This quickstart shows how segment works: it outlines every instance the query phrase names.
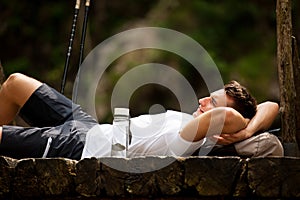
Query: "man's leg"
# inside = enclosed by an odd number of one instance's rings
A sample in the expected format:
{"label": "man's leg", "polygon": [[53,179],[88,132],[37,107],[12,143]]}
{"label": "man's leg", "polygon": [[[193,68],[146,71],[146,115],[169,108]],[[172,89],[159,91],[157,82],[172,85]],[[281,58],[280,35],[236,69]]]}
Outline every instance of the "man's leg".
{"label": "man's leg", "polygon": [[9,123],[13,120],[20,109],[26,102],[35,90],[43,84],[41,82],[29,77],[19,73],[15,73],[15,74],[10,75],[6,81],[3,84],[0,90],[0,125],[4,125]]}
{"label": "man's leg", "polygon": [[[6,81],[3,84],[0,90],[0,125],[4,125],[10,123],[15,117],[19,110],[25,103],[31,95],[36,89],[42,85],[42,83],[34,79],[19,73],[15,73],[15,74],[10,75]],[[2,134],[2,127],[0,127],[0,142],[1,144]]]}

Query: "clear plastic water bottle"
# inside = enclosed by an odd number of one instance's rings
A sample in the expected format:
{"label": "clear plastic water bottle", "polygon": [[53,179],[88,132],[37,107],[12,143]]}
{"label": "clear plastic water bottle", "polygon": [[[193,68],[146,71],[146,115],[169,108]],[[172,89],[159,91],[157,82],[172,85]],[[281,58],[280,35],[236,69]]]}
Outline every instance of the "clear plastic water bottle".
{"label": "clear plastic water bottle", "polygon": [[127,154],[130,137],[130,126],[129,128],[130,120],[129,109],[127,108],[115,108],[114,110],[113,129],[113,136],[112,143],[111,156],[114,157],[127,157]]}

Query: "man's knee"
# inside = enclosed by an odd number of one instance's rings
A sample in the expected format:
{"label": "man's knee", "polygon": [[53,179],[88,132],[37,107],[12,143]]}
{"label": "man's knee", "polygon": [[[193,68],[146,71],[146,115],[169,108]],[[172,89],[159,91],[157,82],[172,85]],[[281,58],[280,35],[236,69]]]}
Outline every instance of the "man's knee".
{"label": "man's knee", "polygon": [[20,73],[14,73],[10,75],[9,76],[3,84],[2,87],[5,89],[10,89],[16,85],[18,84],[22,84],[22,80],[26,78],[26,76]]}
{"label": "man's knee", "polygon": [[28,79],[29,77],[21,73],[14,73],[10,75],[9,76],[6,81],[6,82],[11,83],[17,82],[21,81],[25,79]]}
{"label": "man's knee", "polygon": [[24,104],[35,90],[43,84],[39,81],[27,76],[20,73],[12,73],[4,83],[2,86],[1,91],[1,95],[9,100],[13,103],[19,106],[23,106]]}
{"label": "man's knee", "polygon": [[33,91],[41,85],[42,83],[39,81],[23,74],[19,73],[12,73],[3,84],[3,89],[6,90],[11,93],[11,92],[16,91],[20,92],[23,90],[27,90],[25,91],[31,92]]}

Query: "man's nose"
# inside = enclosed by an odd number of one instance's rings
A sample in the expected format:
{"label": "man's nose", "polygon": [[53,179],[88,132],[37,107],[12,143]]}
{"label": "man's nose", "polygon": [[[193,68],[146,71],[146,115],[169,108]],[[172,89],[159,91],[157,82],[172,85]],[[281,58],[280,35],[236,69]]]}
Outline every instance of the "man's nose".
{"label": "man's nose", "polygon": [[198,100],[199,104],[199,105],[203,105],[202,101],[203,103],[203,98],[202,98]]}
{"label": "man's nose", "polygon": [[199,99],[199,104],[202,106],[206,106],[207,102],[209,101],[209,97],[207,97]]}

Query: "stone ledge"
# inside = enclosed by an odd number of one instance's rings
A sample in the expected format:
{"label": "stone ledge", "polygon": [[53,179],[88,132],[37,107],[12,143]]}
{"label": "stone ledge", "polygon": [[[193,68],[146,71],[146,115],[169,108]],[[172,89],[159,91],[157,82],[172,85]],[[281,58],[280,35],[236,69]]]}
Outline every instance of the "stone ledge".
{"label": "stone ledge", "polygon": [[288,157],[280,158],[264,158],[242,159],[238,157],[190,157],[186,158],[160,157],[135,158],[129,159],[116,158],[86,159],[78,161],[60,158],[48,159],[27,159],[17,160],[6,157],[0,157],[0,199],[30,199],[34,198],[55,199],[94,199],[98,198],[107,199],[197,199],[240,198],[245,199],[252,198],[300,198],[300,159]]}

